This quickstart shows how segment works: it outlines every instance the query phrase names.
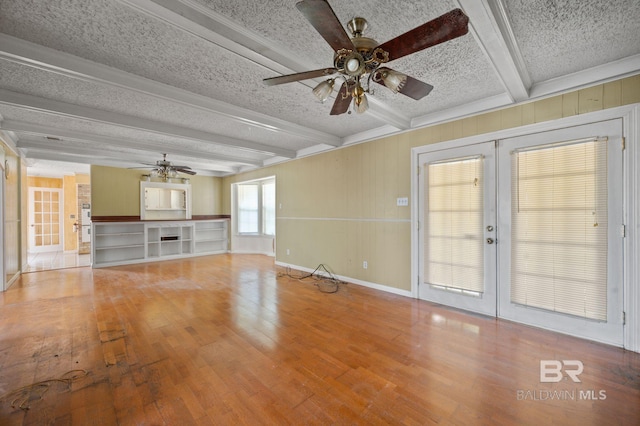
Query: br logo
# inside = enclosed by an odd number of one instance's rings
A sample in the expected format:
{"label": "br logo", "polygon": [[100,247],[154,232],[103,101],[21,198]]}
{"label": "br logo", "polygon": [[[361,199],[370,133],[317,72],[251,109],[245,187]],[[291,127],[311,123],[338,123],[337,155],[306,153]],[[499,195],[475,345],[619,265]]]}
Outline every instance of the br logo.
{"label": "br logo", "polygon": [[540,382],[546,383],[559,382],[563,379],[565,374],[575,382],[581,382],[578,377],[583,371],[584,367],[582,362],[578,360],[540,360]]}

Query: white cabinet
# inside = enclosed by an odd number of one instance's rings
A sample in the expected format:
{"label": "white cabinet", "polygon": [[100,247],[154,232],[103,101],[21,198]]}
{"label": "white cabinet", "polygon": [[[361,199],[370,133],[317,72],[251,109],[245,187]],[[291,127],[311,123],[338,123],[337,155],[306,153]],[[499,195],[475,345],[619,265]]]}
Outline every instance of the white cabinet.
{"label": "white cabinet", "polygon": [[92,245],[92,267],[100,267],[203,255],[207,254],[224,253],[228,251],[228,241],[227,220],[184,221],[106,222],[93,222],[93,229],[94,241]]}
{"label": "white cabinet", "polygon": [[143,261],[145,258],[145,229],[143,223],[94,223],[93,235],[94,239],[92,246],[93,250],[92,264],[113,264],[130,263],[138,261]]}
{"label": "white cabinet", "polygon": [[165,220],[176,220],[191,219],[191,184],[186,184],[141,181],[140,184],[140,218],[143,220],[150,220],[154,221]]}
{"label": "white cabinet", "polygon": [[194,224],[190,224],[178,223],[167,224],[147,225],[147,257],[151,258],[158,257],[189,255],[193,253],[193,234]]}
{"label": "white cabinet", "polygon": [[202,253],[222,251],[226,251],[228,248],[228,234],[227,225],[228,221],[224,220],[225,221],[203,221],[195,223],[195,253]]}

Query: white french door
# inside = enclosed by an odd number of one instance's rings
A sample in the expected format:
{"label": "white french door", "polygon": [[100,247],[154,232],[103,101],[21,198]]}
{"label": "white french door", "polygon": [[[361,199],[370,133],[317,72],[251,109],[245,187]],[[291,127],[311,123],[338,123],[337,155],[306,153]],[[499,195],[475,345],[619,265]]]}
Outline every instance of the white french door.
{"label": "white french door", "polygon": [[418,265],[418,298],[615,345],[623,344],[623,239],[621,233],[623,221],[622,119],[601,122],[467,146],[438,150],[431,146],[417,156],[420,172],[418,179],[418,253],[414,258]]}
{"label": "white french door", "polygon": [[494,141],[480,144],[419,154],[420,175],[419,180],[419,200],[420,224],[419,243],[420,251],[419,298],[488,315],[496,315],[496,265],[495,154]]}
{"label": "white french door", "polygon": [[29,187],[29,226],[28,230],[29,244],[29,252],[35,253],[49,251],[62,251],[62,189],[50,188]]}
{"label": "white french door", "polygon": [[623,221],[623,174],[622,119],[602,122],[502,140],[499,145],[499,226],[498,231],[500,268],[499,315],[504,318],[616,345],[623,344],[623,239],[621,233]]}

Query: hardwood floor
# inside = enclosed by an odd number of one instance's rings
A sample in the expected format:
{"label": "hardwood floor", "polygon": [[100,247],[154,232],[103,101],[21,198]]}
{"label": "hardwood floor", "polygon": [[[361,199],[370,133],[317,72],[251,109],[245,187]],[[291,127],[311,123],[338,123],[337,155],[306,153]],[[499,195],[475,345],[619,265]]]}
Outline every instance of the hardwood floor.
{"label": "hardwood floor", "polygon": [[[421,301],[344,283],[335,294],[323,293],[311,282],[280,276],[270,257],[247,255],[217,255],[190,259],[101,269],[77,268],[26,274],[0,297],[0,425],[90,424],[103,425],[318,424],[399,424],[510,425],[572,424],[581,425],[640,424],[640,354],[525,326],[466,313]],[[579,360],[585,365],[578,384],[566,376],[560,383],[540,383],[540,360]]]}

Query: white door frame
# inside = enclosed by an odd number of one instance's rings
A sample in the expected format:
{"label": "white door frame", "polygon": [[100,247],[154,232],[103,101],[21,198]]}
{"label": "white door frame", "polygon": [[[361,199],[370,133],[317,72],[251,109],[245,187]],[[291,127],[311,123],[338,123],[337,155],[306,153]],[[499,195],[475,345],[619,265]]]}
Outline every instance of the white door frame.
{"label": "white door frame", "polygon": [[[624,243],[623,275],[624,307],[626,322],[624,328],[624,347],[629,350],[640,352],[640,289],[637,285],[640,279],[640,206],[640,104],[633,104],[540,123],[532,124],[454,140],[445,141],[435,144],[413,148],[411,154],[412,173],[411,186],[411,212],[412,230],[417,231],[419,218],[419,192],[417,175],[419,164],[418,155],[431,150],[463,146],[486,141],[508,138],[612,119],[623,118],[623,133],[626,139],[626,148],[623,159],[624,213],[626,236]],[[411,237],[412,258],[411,263],[411,296],[418,298],[419,265],[418,252],[418,232],[412,232]]]}
{"label": "white door frame", "polygon": [[4,233],[5,221],[5,186],[6,182],[5,169],[5,155],[4,150],[0,146],[0,241],[2,245],[2,255],[0,261],[0,276],[2,291],[7,290],[7,281],[5,273],[5,258],[7,250]]}

